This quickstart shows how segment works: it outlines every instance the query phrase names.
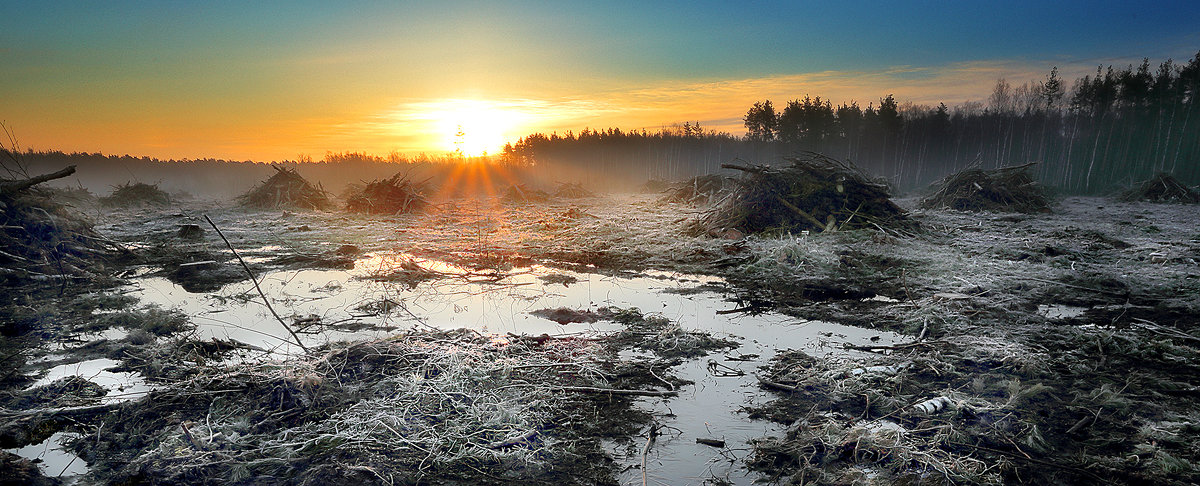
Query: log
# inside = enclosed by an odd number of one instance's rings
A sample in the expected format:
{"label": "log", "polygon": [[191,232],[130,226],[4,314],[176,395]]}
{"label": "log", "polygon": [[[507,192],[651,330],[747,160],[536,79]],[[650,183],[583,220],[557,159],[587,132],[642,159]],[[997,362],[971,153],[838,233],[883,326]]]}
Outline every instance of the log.
{"label": "log", "polygon": [[0,409],[0,417],[7,418],[18,418],[36,416],[41,416],[79,418],[94,415],[106,413],[117,408],[121,404],[113,403],[70,407],[44,408],[25,410],[18,410]]}
{"label": "log", "polygon": [[66,177],[72,174],[76,171],[76,166],[72,165],[59,171],[48,174],[32,177],[28,179],[9,181],[0,183],[0,195],[6,195],[25,190],[35,185],[52,180]]}

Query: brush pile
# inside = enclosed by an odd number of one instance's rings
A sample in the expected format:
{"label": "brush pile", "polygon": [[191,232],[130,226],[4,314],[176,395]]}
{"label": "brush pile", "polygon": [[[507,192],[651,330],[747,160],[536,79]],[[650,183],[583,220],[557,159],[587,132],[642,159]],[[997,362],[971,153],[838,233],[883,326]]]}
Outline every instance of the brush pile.
{"label": "brush pile", "polygon": [[927,209],[944,208],[967,211],[1002,211],[1028,213],[1049,212],[1049,199],[1042,186],[1035,181],[1028,170],[1034,163],[1024,165],[988,170],[971,168],[955,173],[934,184],[935,192],[920,202],[920,206]]}
{"label": "brush pile", "polygon": [[508,188],[502,196],[504,200],[514,202],[543,202],[549,200],[550,195],[543,190],[531,188],[523,184],[514,184]]}
{"label": "brush pile", "polygon": [[53,192],[34,187],[43,182],[72,174],[76,169],[72,166],[59,172],[25,179],[0,179],[0,280],[40,280],[94,275],[94,266],[107,252],[90,223],[65,209],[52,198]]}
{"label": "brush pile", "polygon": [[559,183],[559,186],[554,195],[559,198],[576,199],[581,198],[594,197],[595,193],[589,191],[583,187],[581,183]]}
{"label": "brush pile", "polygon": [[68,206],[75,206],[94,205],[99,199],[87,189],[83,187],[56,187],[52,188],[48,188],[54,200]]}
{"label": "brush pile", "polygon": [[126,183],[115,187],[111,195],[99,199],[104,206],[115,207],[133,207],[156,206],[165,206],[170,204],[170,196],[156,185],[137,182],[139,183]]}
{"label": "brush pile", "polygon": [[873,228],[901,233],[916,229],[916,223],[907,217],[904,211],[891,201],[886,184],[871,180],[855,166],[820,154],[809,152],[799,156],[786,158],[792,164],[785,168],[727,165],[722,167],[743,171],[743,176],[736,180],[731,194],[692,225],[688,233],[718,235],[732,229],[744,234],[813,231],[833,231],[846,229]]}
{"label": "brush pile", "polygon": [[651,179],[639,186],[639,192],[651,194],[663,192],[670,188],[671,184],[667,181],[658,179]]}
{"label": "brush pile", "polygon": [[273,165],[276,173],[271,177],[238,198],[239,204],[249,207],[267,209],[286,208],[324,210],[331,208],[333,204],[327,192],[318,185],[314,185],[299,175],[296,170]]}
{"label": "brush pile", "polygon": [[423,194],[427,188],[425,182],[417,183],[409,180],[406,174],[398,173],[387,179],[381,179],[373,181],[363,186],[361,190],[350,194],[347,198],[346,209],[355,212],[377,214],[404,214],[418,211],[429,205]]}
{"label": "brush pile", "polygon": [[1200,203],[1200,194],[1185,185],[1169,174],[1165,173],[1160,173],[1152,178],[1139,184],[1120,195],[1120,199],[1124,201],[1139,201],[1185,203],[1193,204]]}
{"label": "brush pile", "polygon": [[695,177],[687,181],[670,186],[664,195],[660,198],[660,202],[669,203],[679,203],[697,205],[705,205],[717,200],[729,192],[734,184],[732,179],[714,174]]}

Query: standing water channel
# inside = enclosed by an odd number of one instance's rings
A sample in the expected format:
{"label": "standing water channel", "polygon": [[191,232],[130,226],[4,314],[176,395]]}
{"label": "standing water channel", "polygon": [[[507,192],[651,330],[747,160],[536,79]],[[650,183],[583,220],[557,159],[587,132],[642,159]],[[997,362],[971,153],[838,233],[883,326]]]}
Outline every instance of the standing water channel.
{"label": "standing water channel", "polygon": [[[622,325],[607,321],[562,324],[530,313],[538,310],[563,308],[588,312],[602,308],[639,309],[643,314],[662,316],[680,324],[681,328],[739,342],[738,348],[683,362],[669,372],[693,383],[680,388],[678,396],[638,398],[638,405],[658,417],[661,432],[650,447],[611,444],[609,449],[620,466],[621,484],[700,484],[713,479],[735,484],[751,484],[758,476],[742,468],[753,439],[782,432],[780,427],[769,422],[748,420],[742,408],[769,400],[757,381],[754,373],[780,351],[797,350],[828,359],[851,360],[863,357],[843,345],[886,344],[898,341],[897,334],[767,313],[755,314],[721,312],[735,307],[718,293],[724,282],[720,278],[655,272],[614,276],[535,265],[500,273],[474,271],[448,263],[401,254],[382,254],[360,259],[352,270],[305,270],[275,271],[259,276],[260,284],[278,314],[296,325],[299,338],[311,347],[329,342],[379,339],[410,328],[471,329],[489,335],[591,336],[620,330]],[[231,284],[213,293],[191,293],[164,278],[146,277],[133,281],[130,294],[144,303],[184,312],[196,326],[197,339],[235,340],[252,348],[238,359],[277,359],[300,352],[285,328],[273,318],[250,281]],[[56,476],[66,467],[46,461],[45,473]],[[701,444],[695,439],[713,439],[724,442],[724,448]],[[128,384],[141,391],[145,386],[134,375]],[[52,443],[36,451],[20,451],[25,455],[56,448]],[[54,375],[58,378],[71,371],[65,368]],[[68,474],[81,472],[75,463]]]}

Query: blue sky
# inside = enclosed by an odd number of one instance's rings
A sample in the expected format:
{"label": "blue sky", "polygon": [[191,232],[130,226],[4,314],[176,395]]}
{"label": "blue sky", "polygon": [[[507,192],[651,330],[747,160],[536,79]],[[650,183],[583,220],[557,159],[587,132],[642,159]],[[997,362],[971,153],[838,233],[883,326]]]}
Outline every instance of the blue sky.
{"label": "blue sky", "polygon": [[[639,128],[692,120],[740,134],[736,121],[754,99],[772,98],[778,103],[808,94],[865,104],[893,91],[904,101],[953,104],[984,97],[998,76],[1018,84],[1040,78],[1057,64],[1069,79],[1105,64],[1125,65],[1149,56],[1154,64],[1169,57],[1186,63],[1200,48],[1200,7],[1193,2],[853,2],[286,2],[0,2],[0,117],[31,147],[188,157],[284,158],[303,152],[351,150],[416,152],[444,150],[444,124],[455,115],[506,123],[490,140],[539,131],[611,126]],[[475,102],[490,112],[428,115],[414,112],[449,100],[457,107]]]}

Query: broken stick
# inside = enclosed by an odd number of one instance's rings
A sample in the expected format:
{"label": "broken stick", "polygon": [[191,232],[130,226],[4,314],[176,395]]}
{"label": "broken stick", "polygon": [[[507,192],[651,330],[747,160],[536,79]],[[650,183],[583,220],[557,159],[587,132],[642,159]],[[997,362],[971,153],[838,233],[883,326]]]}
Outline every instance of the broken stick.
{"label": "broken stick", "polygon": [[30,178],[21,180],[7,181],[0,183],[0,194],[9,194],[18,192],[29,188],[35,185],[52,180],[66,177],[72,174],[76,171],[76,166],[72,165],[59,171]]}
{"label": "broken stick", "polygon": [[290,333],[302,350],[307,352],[308,350],[294,330],[284,321],[274,309],[259,284],[257,279],[247,264],[233,247],[229,241],[221,231],[209,217],[205,214],[204,218],[215,230],[241,264],[245,271],[247,273],[268,309],[281,325]]}

